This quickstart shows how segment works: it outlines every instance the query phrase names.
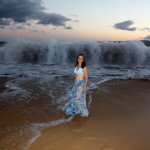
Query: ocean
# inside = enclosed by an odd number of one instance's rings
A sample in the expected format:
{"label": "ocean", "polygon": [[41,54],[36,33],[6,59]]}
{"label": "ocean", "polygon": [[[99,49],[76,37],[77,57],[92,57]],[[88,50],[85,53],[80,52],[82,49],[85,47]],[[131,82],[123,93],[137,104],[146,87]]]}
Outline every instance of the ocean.
{"label": "ocean", "polygon": [[[68,94],[72,87],[75,76],[74,71],[74,65],[77,54],[81,53],[85,54],[88,70],[87,104],[89,109],[92,101],[93,90],[99,88],[99,85],[109,80],[118,79],[150,79],[150,48],[148,43],[139,40],[133,41],[121,41],[116,42],[112,41],[104,41],[100,42],[88,40],[80,41],[61,41],[53,39],[42,41],[36,41],[21,39],[16,39],[0,45],[0,80],[4,87],[2,88],[0,93],[1,113],[1,132],[0,130],[1,137],[5,143],[1,148],[10,148],[15,149],[17,144],[22,141],[21,146],[17,148],[27,150],[34,141],[42,134],[42,130],[66,122],[71,121],[74,117],[65,118],[64,114],[61,111],[62,106],[66,103]],[[6,81],[2,82],[5,78]],[[22,139],[18,138],[22,136]]]}

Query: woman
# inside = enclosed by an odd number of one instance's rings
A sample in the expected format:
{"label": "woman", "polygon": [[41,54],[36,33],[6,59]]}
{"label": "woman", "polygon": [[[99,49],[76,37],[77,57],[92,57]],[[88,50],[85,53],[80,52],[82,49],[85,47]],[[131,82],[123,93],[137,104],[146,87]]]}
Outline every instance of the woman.
{"label": "woman", "polygon": [[[73,87],[71,91],[68,96],[67,100],[68,100],[67,102],[62,109],[63,112],[68,115],[75,115],[79,114],[83,117],[88,117],[89,113],[86,106],[86,88],[88,80],[88,69],[86,65],[86,63],[85,56],[82,54],[78,54],[76,58],[74,73],[75,73],[75,81],[74,79]],[[84,79],[85,77],[85,81]]]}

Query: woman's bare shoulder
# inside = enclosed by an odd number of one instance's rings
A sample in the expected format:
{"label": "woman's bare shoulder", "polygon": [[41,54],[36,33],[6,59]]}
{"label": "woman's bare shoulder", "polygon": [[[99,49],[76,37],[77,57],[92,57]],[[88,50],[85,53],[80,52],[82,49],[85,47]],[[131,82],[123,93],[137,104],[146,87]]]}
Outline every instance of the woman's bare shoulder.
{"label": "woman's bare shoulder", "polygon": [[88,67],[86,66],[82,69],[84,70],[88,70]]}

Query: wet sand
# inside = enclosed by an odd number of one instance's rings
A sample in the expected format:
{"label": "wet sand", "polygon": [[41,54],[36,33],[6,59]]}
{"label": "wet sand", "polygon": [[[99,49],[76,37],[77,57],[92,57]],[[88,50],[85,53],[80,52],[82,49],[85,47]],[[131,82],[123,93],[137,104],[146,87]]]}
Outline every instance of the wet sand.
{"label": "wet sand", "polygon": [[[51,101],[52,101],[49,97],[41,95],[38,99],[34,99],[30,100],[26,99],[22,100],[18,100],[17,97],[1,98],[0,96],[0,150],[21,150],[26,147],[28,142],[37,134],[38,134],[38,130],[33,131],[35,130],[30,125],[30,123],[37,123],[50,122],[50,121],[59,119],[61,115],[61,112],[55,110],[57,109],[55,105],[53,105]],[[11,89],[9,89],[5,86],[6,82],[13,80],[13,78],[1,77],[0,80],[0,92],[4,92],[6,90],[11,91]]]}
{"label": "wet sand", "polygon": [[[89,118],[83,118],[79,116],[74,117],[72,121],[60,124],[52,127],[46,128],[42,131],[42,135],[30,146],[29,150],[85,150],[150,150],[150,142],[149,144],[150,135],[150,80],[143,79],[139,80],[135,80],[114,80],[105,82],[100,84],[98,88],[92,91],[92,101],[89,109],[90,113]],[[53,111],[55,106],[48,106],[51,100],[46,97],[42,97],[38,100],[35,100],[28,103],[24,101],[11,100],[11,98],[4,102],[0,101],[0,149],[15,150],[22,150],[22,148],[26,146],[27,141],[32,137],[31,134],[26,127],[25,124],[39,122],[48,122],[52,120],[56,120],[64,115],[59,111],[55,114],[51,113],[57,111]],[[1,84],[1,91],[5,90],[4,83],[10,79],[2,78],[0,80],[3,80],[3,84]],[[45,107],[41,106],[44,104]]]}
{"label": "wet sand", "polygon": [[90,108],[90,116],[87,118],[83,118],[77,115],[72,121],[55,126],[44,130],[41,135],[31,146],[28,150],[85,150],[146,150],[150,150],[150,141],[149,143],[150,135],[150,80],[112,80],[100,84],[99,88],[93,91],[93,99]]}

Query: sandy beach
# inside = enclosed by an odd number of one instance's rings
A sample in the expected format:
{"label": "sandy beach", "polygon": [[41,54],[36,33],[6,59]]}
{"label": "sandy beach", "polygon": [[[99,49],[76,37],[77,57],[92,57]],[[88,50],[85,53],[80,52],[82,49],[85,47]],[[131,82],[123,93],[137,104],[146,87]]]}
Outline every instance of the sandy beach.
{"label": "sandy beach", "polygon": [[41,136],[30,146],[29,150],[66,150],[110,150],[150,150],[150,145],[149,141],[150,137],[150,108],[150,81],[145,79],[140,79],[138,80],[114,80],[105,82],[101,84],[97,90],[93,90],[93,99],[90,108],[90,116],[87,118],[83,118],[77,115],[72,121],[55,126],[44,130]]}

